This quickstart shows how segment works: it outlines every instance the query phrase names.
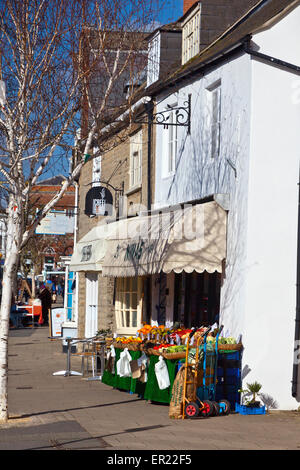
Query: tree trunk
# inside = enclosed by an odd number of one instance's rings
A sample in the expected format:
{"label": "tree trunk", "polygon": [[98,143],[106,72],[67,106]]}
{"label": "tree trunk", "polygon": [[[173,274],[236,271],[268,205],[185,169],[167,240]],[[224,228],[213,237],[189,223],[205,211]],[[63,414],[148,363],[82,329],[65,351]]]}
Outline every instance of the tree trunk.
{"label": "tree trunk", "polygon": [[8,392],[7,388],[8,384],[8,346],[9,322],[14,281],[18,265],[19,257],[20,236],[22,228],[20,213],[16,204],[11,199],[9,207],[9,211],[7,223],[7,248],[3,274],[3,286],[6,286],[3,290],[1,304],[0,331],[0,423],[8,421]]}
{"label": "tree trunk", "polygon": [[32,296],[34,300],[36,296],[36,292],[35,275],[35,267],[33,264],[32,275],[32,287],[31,292],[32,290]]}

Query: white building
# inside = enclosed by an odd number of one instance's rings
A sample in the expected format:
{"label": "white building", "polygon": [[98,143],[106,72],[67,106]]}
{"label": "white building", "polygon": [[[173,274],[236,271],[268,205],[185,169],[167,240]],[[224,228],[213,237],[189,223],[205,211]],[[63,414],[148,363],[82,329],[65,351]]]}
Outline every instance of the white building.
{"label": "white building", "polygon": [[[163,112],[171,124],[176,122],[176,108],[186,107],[189,96],[191,105],[190,128],[182,126],[156,126],[155,191],[155,209],[211,197],[218,201],[228,213],[227,226],[227,255],[220,281],[220,321],[231,335],[237,338],[241,335],[244,347],[243,365],[251,369],[244,382],[259,381],[263,386],[262,391],[272,396],[281,409],[296,409],[300,400],[300,375],[294,359],[295,330],[296,300],[299,295],[299,280],[297,274],[298,189],[299,177],[300,133],[300,1],[262,0],[222,35],[187,64],[165,80],[151,84],[146,92],[155,98],[157,105],[155,113]],[[166,314],[170,322],[179,297],[174,296],[176,274],[167,274],[167,285],[170,294]],[[295,340],[300,340],[298,330]]]}

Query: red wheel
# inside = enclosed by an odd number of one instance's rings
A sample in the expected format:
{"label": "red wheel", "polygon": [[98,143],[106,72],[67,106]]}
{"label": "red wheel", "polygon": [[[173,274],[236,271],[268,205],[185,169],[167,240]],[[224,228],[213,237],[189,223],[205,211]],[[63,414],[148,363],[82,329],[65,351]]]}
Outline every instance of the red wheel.
{"label": "red wheel", "polygon": [[185,407],[185,416],[188,418],[192,418],[190,419],[197,417],[199,413],[199,407],[196,403],[192,402],[189,402]]}
{"label": "red wheel", "polygon": [[214,412],[214,406],[212,402],[208,400],[205,400],[201,403],[203,403],[203,407],[200,411],[201,416],[206,417],[212,416],[212,415]]}

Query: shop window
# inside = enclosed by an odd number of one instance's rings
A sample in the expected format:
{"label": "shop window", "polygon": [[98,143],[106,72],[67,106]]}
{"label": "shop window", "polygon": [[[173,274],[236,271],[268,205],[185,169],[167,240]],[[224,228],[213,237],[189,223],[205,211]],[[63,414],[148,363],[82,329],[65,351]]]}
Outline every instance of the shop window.
{"label": "shop window", "polygon": [[196,272],[189,274],[184,273],[175,275],[175,290],[174,313],[174,320],[184,324],[187,327],[208,326],[218,321],[220,300],[221,277],[221,273],[197,273]]}
{"label": "shop window", "polygon": [[142,283],[140,278],[136,277],[126,278],[118,278],[117,281],[116,297],[115,308],[117,329],[118,333],[129,334],[135,333],[140,326],[141,322],[141,291]]}
{"label": "shop window", "polygon": [[142,179],[142,130],[137,133],[131,137],[130,142],[130,187],[133,187],[141,185]]}

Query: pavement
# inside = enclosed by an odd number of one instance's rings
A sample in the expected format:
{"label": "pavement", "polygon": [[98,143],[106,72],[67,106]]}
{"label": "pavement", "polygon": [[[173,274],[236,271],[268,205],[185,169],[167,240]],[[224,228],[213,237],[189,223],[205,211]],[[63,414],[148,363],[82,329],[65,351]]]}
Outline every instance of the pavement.
{"label": "pavement", "polygon": [[[245,416],[233,413],[227,416],[194,419],[176,420],[169,419],[167,405],[160,405],[145,401],[136,395],[115,389],[99,381],[88,381],[87,377],[73,376],[54,376],[54,372],[66,369],[66,355],[63,351],[61,339],[50,339],[48,327],[28,328],[10,330],[9,339],[8,365],[8,397],[9,419],[7,423],[0,425],[0,450],[101,450],[106,457],[119,455],[124,450],[136,456],[146,450],[155,455],[166,450],[170,453],[207,450],[300,450],[300,413],[291,411],[274,411],[265,415]],[[78,357],[72,357],[71,370],[80,371],[81,361]]]}

